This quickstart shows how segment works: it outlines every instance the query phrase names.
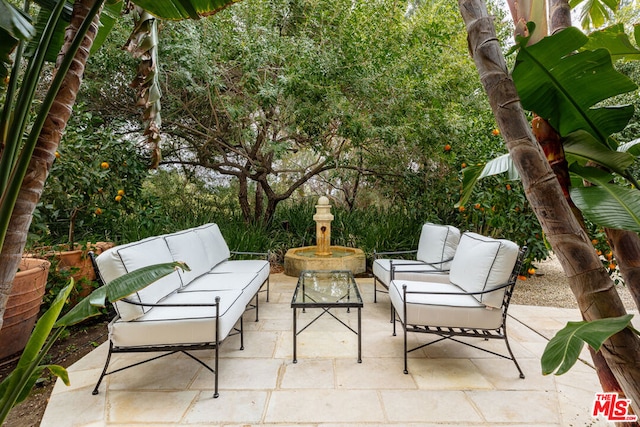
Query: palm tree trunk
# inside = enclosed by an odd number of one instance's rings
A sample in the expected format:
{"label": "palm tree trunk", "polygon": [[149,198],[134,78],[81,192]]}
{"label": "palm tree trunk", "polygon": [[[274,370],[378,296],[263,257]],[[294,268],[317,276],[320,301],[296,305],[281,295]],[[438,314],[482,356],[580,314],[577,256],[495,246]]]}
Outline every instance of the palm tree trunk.
{"label": "palm tree trunk", "polygon": [[[591,320],[624,315],[626,311],[611,281],[596,254],[588,237],[574,216],[563,194],[559,184],[541,149],[533,136],[518,97],[515,86],[508,73],[500,45],[498,41],[492,19],[487,12],[486,6],[482,0],[459,0],[459,7],[467,28],[470,53],[473,57],[492,109],[515,165],[522,178],[525,193],[565,272],[584,319]],[[631,330],[625,329],[605,342],[601,350],[606,361],[637,413],[640,400],[640,339]]]}
{"label": "palm tree trunk", "polygon": [[[7,234],[0,256],[0,327],[12,285],[25,245],[33,213],[41,195],[65,127],[70,117],[82,79],[85,65],[90,53],[90,49],[98,29],[99,13],[94,17],[93,22],[80,47],[74,56],[74,61],[66,75],[38,138],[37,145],[30,160],[28,171],[22,183],[16,204],[11,217]],[[65,42],[58,59],[65,55],[83,22],[97,1],[102,4],[103,0],[75,0],[71,21],[65,35]]]}
{"label": "palm tree trunk", "polygon": [[636,233],[631,231],[605,228],[605,232],[619,267],[625,283],[632,296],[637,307],[640,311],[640,236]]}

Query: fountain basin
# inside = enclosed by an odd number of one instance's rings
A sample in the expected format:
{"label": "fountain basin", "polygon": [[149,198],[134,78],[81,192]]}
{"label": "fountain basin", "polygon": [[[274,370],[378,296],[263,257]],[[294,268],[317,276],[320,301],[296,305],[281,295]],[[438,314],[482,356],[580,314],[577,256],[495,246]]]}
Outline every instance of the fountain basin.
{"label": "fountain basin", "polygon": [[364,252],[360,249],[340,246],[330,246],[331,256],[317,256],[316,251],[318,250],[317,246],[306,246],[308,247],[293,248],[288,250],[284,258],[284,273],[289,276],[298,277],[303,270],[350,270],[354,275],[366,272],[366,260]]}

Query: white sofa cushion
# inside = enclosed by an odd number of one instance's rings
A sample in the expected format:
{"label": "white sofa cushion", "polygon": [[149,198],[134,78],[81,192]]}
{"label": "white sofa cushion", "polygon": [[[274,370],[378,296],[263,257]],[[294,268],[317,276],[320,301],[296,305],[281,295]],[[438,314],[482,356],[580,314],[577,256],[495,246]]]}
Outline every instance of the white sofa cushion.
{"label": "white sofa cushion", "polygon": [[[373,273],[384,285],[388,287],[391,280],[391,265],[396,263],[395,274],[395,280],[409,280],[428,281],[432,279],[426,277],[440,274],[447,283],[448,281],[448,275],[445,273],[438,273],[435,267],[429,264],[426,264],[421,261],[411,260],[404,260],[378,259],[373,261]],[[426,272],[434,274],[425,275]]]}
{"label": "white sofa cushion", "polygon": [[407,294],[407,325],[423,325],[435,327],[452,327],[490,329],[497,329],[502,323],[502,310],[488,308],[470,295],[466,295],[463,290],[453,284],[432,282],[425,288],[425,282],[405,281],[399,280],[392,282],[389,291],[390,300],[401,319],[404,319],[403,290],[403,285],[407,285],[407,291],[450,292],[461,293],[457,295],[415,294]]}
{"label": "white sofa cushion", "polygon": [[190,271],[185,271],[179,270],[182,280],[182,286],[186,286],[196,278],[207,272],[213,267],[207,255],[205,247],[201,240],[195,232],[191,230],[163,236],[174,260],[184,262],[189,266]]}
{"label": "white sofa cushion", "polygon": [[256,274],[261,284],[268,279],[270,271],[270,265],[268,261],[264,260],[231,260],[229,261],[224,261],[214,267],[211,271],[211,273],[252,273]]}
{"label": "white sofa cushion", "polygon": [[[116,247],[109,250],[97,257],[97,262],[102,276],[106,283],[129,272],[154,264],[174,262],[164,238],[156,237],[125,245]],[[182,283],[177,271],[160,279],[149,286],[127,297],[129,300],[154,304],[179,288]],[[132,320],[140,317],[151,308],[127,303],[123,301],[116,301],[113,306],[123,320]]]}
{"label": "white sofa cushion", "polygon": [[450,267],[450,262],[443,262],[453,258],[460,239],[460,230],[454,226],[425,223],[422,228],[416,256],[416,259],[428,263],[436,264],[439,269],[447,271]]}
{"label": "white sofa cushion", "polygon": [[[508,240],[492,238],[469,232],[465,232],[461,238],[452,263],[450,273],[450,282],[469,292],[478,292],[491,290],[506,284],[517,260],[519,248],[517,244]],[[502,304],[505,288],[493,292],[475,295],[479,302],[490,307],[500,307]]]}
{"label": "white sofa cushion", "polygon": [[[215,307],[157,307],[134,321],[124,321],[117,319],[109,325],[110,339],[116,347],[139,347],[184,344],[215,343]],[[243,291],[235,290],[222,291],[180,292],[173,294],[161,302],[167,304],[197,304],[215,302],[215,297],[220,295],[220,305],[219,336],[220,342],[227,336],[242,315],[246,305],[238,303]]]}
{"label": "white sofa cushion", "polygon": [[206,224],[193,230],[198,236],[203,244],[204,245],[206,254],[209,260],[209,265],[214,266],[226,260],[231,256],[229,248],[219,229],[218,225],[212,223],[210,224]]}
{"label": "white sofa cushion", "polygon": [[197,278],[186,287],[181,289],[179,292],[196,292],[226,290],[242,291],[242,295],[237,299],[237,303],[245,307],[249,304],[251,300],[258,291],[264,280],[260,280],[255,273],[211,273],[211,272]]}

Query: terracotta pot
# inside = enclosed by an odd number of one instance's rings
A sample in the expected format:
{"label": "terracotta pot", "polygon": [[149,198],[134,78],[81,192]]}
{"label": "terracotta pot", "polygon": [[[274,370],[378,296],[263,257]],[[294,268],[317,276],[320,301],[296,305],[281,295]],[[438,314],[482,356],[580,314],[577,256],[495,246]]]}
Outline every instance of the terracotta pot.
{"label": "terracotta pot", "polygon": [[16,275],[14,280],[11,294],[8,299],[2,327],[0,331],[0,359],[10,356],[23,350],[28,340],[37,319],[44,294],[47,279],[50,266],[50,262],[42,259],[28,258],[23,258],[20,263],[20,269]]}
{"label": "terracotta pot", "polygon": [[114,246],[112,242],[99,242],[91,244],[90,242],[84,247],[76,245],[79,249],[64,251],[57,251],[50,253],[53,258],[59,260],[57,267],[59,271],[69,270],[73,273],[69,277],[73,277],[76,284],[77,293],[73,293],[71,297],[71,306],[73,306],[83,298],[89,295],[94,289],[92,282],[96,280],[96,275],[87,252],[92,251],[97,255]]}

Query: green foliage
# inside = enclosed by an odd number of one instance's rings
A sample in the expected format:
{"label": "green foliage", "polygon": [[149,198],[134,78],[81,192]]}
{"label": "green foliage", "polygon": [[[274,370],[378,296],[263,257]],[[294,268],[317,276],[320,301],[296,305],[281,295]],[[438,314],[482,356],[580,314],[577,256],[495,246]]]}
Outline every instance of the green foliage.
{"label": "green foliage", "polygon": [[640,334],[631,327],[631,320],[634,315],[628,314],[623,316],[612,318],[605,318],[592,321],[570,322],[553,337],[546,346],[541,359],[542,374],[547,375],[555,372],[555,375],[561,375],[569,371],[577,360],[583,347],[585,342],[591,346],[597,352],[603,343],[610,337],[629,326],[636,334]]}
{"label": "green foliage", "polygon": [[74,116],[60,146],[46,187],[43,193],[36,218],[31,227],[32,233],[41,235],[47,243],[67,243],[72,244],[76,241],[99,240],[113,240],[120,226],[120,218],[125,215],[134,214],[138,209],[138,199],[143,180],[147,175],[147,159],[141,155],[133,144],[125,140],[121,142],[98,116],[85,112]]}

